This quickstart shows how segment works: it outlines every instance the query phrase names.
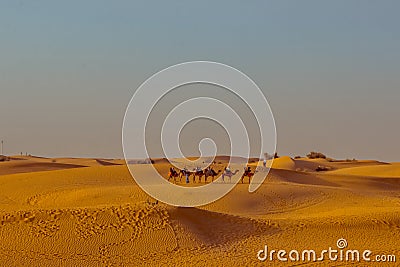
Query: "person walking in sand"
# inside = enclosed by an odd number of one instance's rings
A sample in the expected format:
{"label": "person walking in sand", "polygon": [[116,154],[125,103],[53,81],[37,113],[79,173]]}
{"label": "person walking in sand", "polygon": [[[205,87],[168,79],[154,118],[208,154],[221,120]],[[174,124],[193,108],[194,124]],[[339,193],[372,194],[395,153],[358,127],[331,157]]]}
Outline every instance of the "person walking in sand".
{"label": "person walking in sand", "polygon": [[189,173],[186,167],[185,166],[184,171],[186,179],[186,184],[190,183],[189,182]]}

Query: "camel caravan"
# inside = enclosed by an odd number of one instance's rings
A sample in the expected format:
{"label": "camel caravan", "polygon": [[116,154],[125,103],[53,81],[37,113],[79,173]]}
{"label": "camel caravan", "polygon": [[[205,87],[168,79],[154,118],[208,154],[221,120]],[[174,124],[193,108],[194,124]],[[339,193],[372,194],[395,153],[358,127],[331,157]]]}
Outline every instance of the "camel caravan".
{"label": "camel caravan", "polygon": [[[209,177],[211,178],[209,182],[214,182],[215,177],[217,177],[221,171],[221,170],[216,171],[210,166],[203,170],[199,167],[192,169],[194,170],[189,170],[185,168],[178,171],[173,167],[170,167],[168,175],[168,181],[172,181],[176,184],[179,178],[179,182],[182,182],[182,177],[186,178],[186,184],[190,183],[190,177],[192,177],[192,183],[201,183],[204,176],[204,183],[207,183]],[[231,171],[227,166],[222,173],[221,178],[222,176],[222,182],[225,182],[225,177],[229,177],[229,182],[231,182],[231,178],[239,172],[239,170]],[[249,184],[256,171],[252,171],[250,167],[246,167],[243,174],[241,178],[241,182],[244,183],[245,178],[248,179]]]}

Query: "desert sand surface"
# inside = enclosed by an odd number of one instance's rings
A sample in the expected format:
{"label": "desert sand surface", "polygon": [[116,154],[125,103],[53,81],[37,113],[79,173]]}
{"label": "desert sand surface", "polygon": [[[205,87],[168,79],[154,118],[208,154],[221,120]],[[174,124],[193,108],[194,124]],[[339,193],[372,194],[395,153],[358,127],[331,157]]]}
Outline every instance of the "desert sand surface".
{"label": "desert sand surface", "polygon": [[[257,259],[257,252],[267,245],[271,249],[299,250],[310,249],[318,251],[331,247],[336,248],[336,241],[341,238],[347,239],[349,249],[370,250],[376,255],[397,255],[397,263],[370,263],[377,266],[398,266],[400,259],[400,164],[375,161],[350,161],[332,162],[322,159],[311,160],[304,158],[295,159],[283,157],[274,160],[271,171],[259,189],[253,193],[248,193],[248,181],[239,184],[225,197],[204,207],[194,208],[172,207],[156,201],[144,193],[134,181],[122,160],[102,159],[55,159],[32,157],[12,157],[12,161],[0,162],[0,261],[2,266],[300,266],[366,266],[366,262],[335,262],[326,260],[322,262],[281,262],[277,260],[261,262]],[[166,161],[159,159],[155,164],[160,173],[166,177],[170,166]],[[216,160],[215,168],[222,170],[229,159],[221,157]],[[328,171],[319,172],[315,171],[318,166],[330,167]],[[257,163],[251,163],[253,171]]]}

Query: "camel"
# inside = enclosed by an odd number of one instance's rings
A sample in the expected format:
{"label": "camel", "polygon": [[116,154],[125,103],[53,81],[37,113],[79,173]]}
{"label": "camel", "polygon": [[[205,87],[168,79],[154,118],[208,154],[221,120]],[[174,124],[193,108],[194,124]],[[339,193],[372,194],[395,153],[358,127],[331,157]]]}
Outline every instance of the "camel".
{"label": "camel", "polygon": [[222,175],[222,181],[225,182],[224,179],[225,176],[228,176],[229,178],[229,182],[231,182],[231,180],[232,176],[236,175],[239,171],[240,170],[236,170],[233,172],[227,169],[225,169]]}
{"label": "camel", "polygon": [[179,171],[179,176],[180,182],[182,177],[186,177],[186,175],[190,176],[191,172],[190,171],[186,169],[183,169]]}
{"label": "camel", "polygon": [[179,171],[179,176],[180,180],[183,176],[185,176],[186,173],[185,170],[183,170],[183,169]]}
{"label": "camel", "polygon": [[218,172],[217,172],[211,168],[207,168],[209,169],[206,169],[204,173],[205,177],[205,184],[207,181],[208,176],[211,176],[212,178],[212,183],[213,181],[216,175],[217,176],[221,171],[222,170],[218,170]]}
{"label": "camel", "polygon": [[256,169],[254,172],[250,172],[252,171],[250,169],[246,169],[241,178],[241,182],[243,183],[244,181],[244,177],[246,177],[247,176],[249,180],[249,184],[251,179],[257,171]]}
{"label": "camel", "polygon": [[181,176],[180,175],[175,169],[172,169],[172,171],[170,170],[168,174],[168,180],[169,182],[172,177],[173,179],[173,181],[176,182],[176,178]]}
{"label": "camel", "polygon": [[193,172],[193,183],[195,183],[196,177],[197,175],[199,178],[199,183],[201,183],[201,178],[204,174],[204,171],[202,170],[197,170]]}

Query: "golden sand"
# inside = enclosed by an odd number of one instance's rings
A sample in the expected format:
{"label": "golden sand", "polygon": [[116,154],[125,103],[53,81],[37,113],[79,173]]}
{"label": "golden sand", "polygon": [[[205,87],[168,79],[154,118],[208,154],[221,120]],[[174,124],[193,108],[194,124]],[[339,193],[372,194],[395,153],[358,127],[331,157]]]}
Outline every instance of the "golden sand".
{"label": "golden sand", "polygon": [[[375,161],[329,162],[324,160],[292,159],[284,156],[274,162],[273,168],[262,186],[253,194],[248,193],[248,184],[238,184],[233,191],[218,201],[200,208],[178,208],[155,202],[136,185],[122,161],[102,159],[51,159],[27,157],[20,157],[11,161],[0,163],[0,261],[2,266],[182,266],[280,266],[299,265],[303,263],[259,262],[256,253],[266,245],[273,249],[309,249],[320,250],[335,246],[338,238],[345,238],[350,248],[371,250],[375,254],[393,254],[400,258],[400,164],[385,164]],[[305,263],[308,266],[364,266],[343,262]],[[169,165],[160,161],[158,168],[162,174],[167,175]],[[316,172],[316,166],[329,166],[332,171]],[[393,263],[379,266],[397,266]]]}

